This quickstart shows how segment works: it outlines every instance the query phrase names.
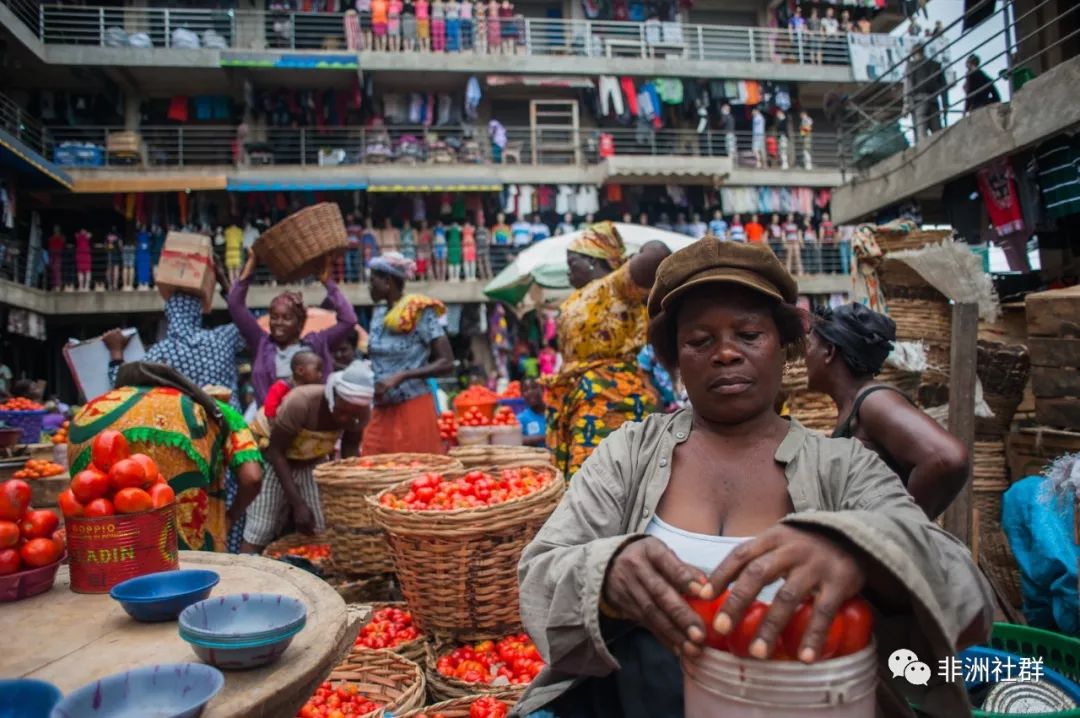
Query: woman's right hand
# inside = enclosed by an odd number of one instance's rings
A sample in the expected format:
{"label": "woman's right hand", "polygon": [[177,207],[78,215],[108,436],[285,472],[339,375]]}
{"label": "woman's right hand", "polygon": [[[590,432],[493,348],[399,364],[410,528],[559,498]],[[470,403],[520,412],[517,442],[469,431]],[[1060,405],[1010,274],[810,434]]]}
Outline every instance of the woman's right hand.
{"label": "woman's right hand", "polygon": [[107,350],[109,351],[111,360],[123,359],[123,353],[130,340],[131,336],[125,336],[121,329],[116,328],[105,332],[102,336],[102,340]]}
{"label": "woman's right hand", "polygon": [[292,507],[292,514],[294,526],[298,533],[310,536],[315,534],[316,524],[314,514],[311,509],[305,501],[300,500]]}
{"label": "woman's right hand", "polygon": [[247,260],[239,276],[239,280],[243,281],[249,279],[254,273],[257,267],[257,258],[254,251],[249,251]]}
{"label": "woman's right hand", "polygon": [[705,625],[686,601],[685,595],[696,596],[708,581],[704,573],[680,561],[668,547],[655,537],[646,537],[627,544],[615,555],[608,569],[602,593],[605,602],[623,618],[633,621],[645,627],[677,654],[699,655],[705,637]]}

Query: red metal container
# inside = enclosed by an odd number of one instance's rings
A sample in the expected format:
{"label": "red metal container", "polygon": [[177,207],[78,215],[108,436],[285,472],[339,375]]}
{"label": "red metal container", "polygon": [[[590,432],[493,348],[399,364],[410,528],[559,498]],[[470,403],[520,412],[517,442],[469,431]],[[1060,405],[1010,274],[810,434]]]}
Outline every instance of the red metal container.
{"label": "red metal container", "polygon": [[66,524],[71,590],[81,593],[106,593],[118,583],[142,575],[179,568],[176,520],[176,503],[159,509],[140,513],[97,518],[68,518]]}

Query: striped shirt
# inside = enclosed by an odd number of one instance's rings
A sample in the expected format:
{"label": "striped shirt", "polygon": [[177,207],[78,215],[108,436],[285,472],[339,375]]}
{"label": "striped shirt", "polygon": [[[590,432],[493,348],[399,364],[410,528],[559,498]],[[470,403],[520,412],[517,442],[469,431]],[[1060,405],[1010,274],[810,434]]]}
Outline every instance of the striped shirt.
{"label": "striped shirt", "polygon": [[1064,134],[1043,143],[1037,150],[1038,178],[1048,219],[1055,219],[1080,212],[1080,153],[1078,143]]}

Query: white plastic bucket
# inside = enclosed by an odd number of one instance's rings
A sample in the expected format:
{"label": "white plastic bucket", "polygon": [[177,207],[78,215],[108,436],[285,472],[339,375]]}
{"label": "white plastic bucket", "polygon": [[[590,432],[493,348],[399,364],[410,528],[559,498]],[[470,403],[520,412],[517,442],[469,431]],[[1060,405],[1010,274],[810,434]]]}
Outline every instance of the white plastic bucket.
{"label": "white plastic bucket", "polygon": [[875,718],[877,671],[877,654],[873,645],[855,654],[810,664],[793,661],[767,661],[737,657],[725,652],[707,648],[697,660],[683,659],[685,718],[854,718]]}

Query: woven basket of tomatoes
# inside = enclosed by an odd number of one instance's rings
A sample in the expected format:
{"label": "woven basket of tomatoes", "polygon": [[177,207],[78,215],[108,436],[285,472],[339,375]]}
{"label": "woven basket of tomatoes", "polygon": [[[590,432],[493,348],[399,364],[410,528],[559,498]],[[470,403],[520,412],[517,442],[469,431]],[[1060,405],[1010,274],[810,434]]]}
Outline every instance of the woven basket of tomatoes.
{"label": "woven basket of tomatoes", "polygon": [[463,464],[466,469],[479,467],[508,465],[521,466],[552,466],[552,456],[545,448],[515,446],[486,445],[488,446],[461,446],[450,449],[449,455]]}
{"label": "woven basket of tomatoes", "polygon": [[417,711],[403,714],[397,718],[505,718],[509,715],[509,711],[517,701],[517,695],[498,694],[500,695],[472,695],[440,702],[423,708]]}
{"label": "woven basket of tomatoes", "polygon": [[425,666],[429,692],[434,699],[447,700],[473,695],[500,695],[510,699],[518,699],[543,668],[544,663],[536,647],[526,634],[520,633],[506,636],[496,641],[487,640],[461,645],[442,643],[428,648]]}
{"label": "woven basket of tomatoes", "polygon": [[[373,718],[387,714],[397,715],[419,709],[425,702],[426,679],[420,665],[389,650],[354,650],[332,670],[327,682],[322,686],[342,687],[348,693],[374,704],[369,713],[343,713],[355,718]],[[298,716],[330,716],[330,712],[305,712],[306,705],[299,711]],[[318,690],[313,698],[318,698]]]}
{"label": "woven basket of tomatoes", "polygon": [[301,558],[309,562],[317,569],[321,570],[330,563],[332,556],[330,543],[316,541],[313,537],[293,532],[269,544],[263,551],[263,556],[280,560],[289,557]]}
{"label": "woven basket of tomatoes", "polygon": [[52,511],[45,509],[34,510],[30,505],[31,488],[27,482],[20,479],[13,479],[0,484],[0,602],[16,601],[42,593],[51,588],[65,552],[64,531],[59,528],[59,517]]}
{"label": "woven basket of tomatoes", "polygon": [[457,460],[441,455],[414,453],[397,453],[365,457],[355,457],[322,464],[315,468],[314,475],[323,499],[323,508],[334,560],[332,566],[333,573],[346,576],[374,575],[393,571],[393,563],[381,528],[375,523],[367,498],[422,471],[458,471],[464,468]]}
{"label": "woven basket of tomatoes", "polygon": [[373,602],[366,607],[371,609],[369,620],[359,630],[354,649],[369,650],[387,649],[419,664],[425,660],[425,637],[414,624],[411,612],[405,602]]}
{"label": "woven basket of tomatoes", "polygon": [[43,405],[26,398],[16,397],[0,403],[0,422],[8,427],[21,430],[21,436],[18,443],[29,444],[35,443],[39,440],[42,430],[44,418],[47,412]]}
{"label": "woven basket of tomatoes", "polygon": [[427,472],[368,499],[377,523],[385,530],[402,590],[419,628],[428,634],[467,639],[498,637],[519,630],[517,565],[522,551],[554,509],[566,487],[561,473],[553,467],[505,467],[443,474]]}

